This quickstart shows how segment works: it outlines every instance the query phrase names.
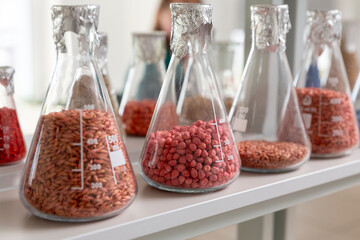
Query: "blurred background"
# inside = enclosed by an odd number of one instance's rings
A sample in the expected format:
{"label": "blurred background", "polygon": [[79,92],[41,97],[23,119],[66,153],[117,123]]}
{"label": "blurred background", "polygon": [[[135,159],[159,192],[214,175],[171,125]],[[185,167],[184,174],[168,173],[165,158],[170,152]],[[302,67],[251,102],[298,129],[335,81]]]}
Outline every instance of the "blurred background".
{"label": "blurred background", "polygon": [[[41,107],[56,60],[56,53],[52,35],[52,23],[50,13],[51,5],[65,5],[96,4],[100,5],[100,12],[99,31],[108,33],[108,64],[111,83],[117,94],[121,96],[126,77],[127,70],[130,64],[132,56],[132,32],[148,32],[154,30],[156,23],[157,13],[162,0],[134,0],[128,1],[98,0],[0,0],[0,66],[9,65],[15,67],[15,98],[20,124],[25,135],[33,135],[40,112]],[[307,9],[338,9],[343,12],[343,24],[342,51],[351,87],[359,73],[360,42],[359,37],[360,15],[358,11],[360,7],[360,1],[354,0],[204,0],[203,3],[209,3],[213,5],[214,42],[213,61],[219,77],[224,83],[223,93],[227,91],[225,87],[232,90],[228,94],[233,94],[241,77],[242,70],[247,58],[251,43],[250,28],[250,5],[257,4],[289,4],[292,27],[287,36],[287,54],[293,76],[298,72],[304,47],[303,40],[305,21],[305,13]],[[360,191],[351,189],[334,195],[297,206],[296,223],[298,227],[295,233],[297,239],[358,239],[360,233],[358,225],[360,218],[358,203],[360,199]],[[193,239],[236,239],[236,225],[229,228]],[[343,232],[349,232],[348,237],[344,237]],[[167,20],[159,20],[170,22],[170,15]]]}
{"label": "blurred background", "polygon": [[[99,31],[107,32],[109,37],[108,63],[112,86],[120,96],[121,94],[126,76],[126,72],[131,60],[131,32],[148,32],[154,29],[156,17],[161,0],[139,0],[125,1],[89,0],[0,0],[0,65],[9,65],[14,67],[16,71],[15,78],[15,94],[19,117],[24,134],[32,134],[34,130],[40,110],[55,63],[56,55],[52,37],[52,25],[50,11],[51,5],[62,4],[68,5],[85,4],[98,4],[101,8],[100,12]],[[290,0],[286,1],[276,0],[249,1],[243,0],[204,0],[203,3],[212,3],[214,10],[213,20],[215,33],[215,42],[238,43],[236,54],[230,56],[230,61],[235,61],[237,78],[240,78],[243,65],[246,60],[250,45],[250,15],[249,6],[253,4],[273,3],[278,4],[284,3],[289,4],[293,29],[288,33],[287,52],[289,61],[294,76],[300,63],[303,44],[303,29],[305,22],[305,12],[307,8],[324,9],[339,8],[343,13],[346,49],[350,54],[348,59],[358,59],[357,45],[359,46],[357,27],[360,21],[357,11],[360,6],[360,2],[355,0],[319,0],[305,1]],[[358,61],[351,60],[352,68],[358,69]],[[229,58],[229,56],[220,53],[214,56],[220,58]]]}

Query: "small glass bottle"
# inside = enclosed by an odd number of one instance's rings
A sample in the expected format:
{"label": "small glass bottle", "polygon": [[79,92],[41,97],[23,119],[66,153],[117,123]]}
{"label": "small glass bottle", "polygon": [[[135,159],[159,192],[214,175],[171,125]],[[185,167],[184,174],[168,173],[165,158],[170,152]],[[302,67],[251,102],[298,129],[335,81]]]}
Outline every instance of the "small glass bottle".
{"label": "small glass bottle", "polygon": [[168,191],[183,192],[208,192],[223,188],[235,180],[239,173],[240,159],[234,143],[234,139],[229,124],[217,81],[210,62],[207,49],[212,37],[212,9],[211,5],[177,3],[170,5],[172,20],[171,48],[173,53],[148,132],[140,159],[140,172],[142,176],[151,186]]}
{"label": "small glass bottle", "polygon": [[305,34],[306,47],[303,58],[301,69],[295,80],[297,94],[306,129],[312,144],[312,156],[322,158],[343,156],[350,153],[358,146],[359,134],[354,107],[351,98],[349,84],[344,64],[339,45],[341,34],[341,13],[337,10],[323,11],[313,10],[307,12],[307,23]]}
{"label": "small glass bottle", "polygon": [[110,78],[109,76],[108,63],[107,55],[108,51],[108,37],[106,33],[100,31],[99,36],[99,46],[96,51],[96,55],[97,63],[101,72],[107,91],[108,91],[112,107],[113,108],[116,119],[116,121],[122,134],[123,138],[125,138],[126,134],[124,130],[122,122],[121,117],[118,111],[119,106],[115,90],[112,88]]}
{"label": "small glass bottle", "polygon": [[127,134],[137,136],[145,136],[149,127],[165,74],[165,67],[166,47],[165,49],[166,37],[165,32],[157,31],[159,32],[141,33],[133,33],[133,60],[132,65],[129,71],[119,111],[122,117],[125,128]]}
{"label": "small glass bottle", "polygon": [[54,40],[57,50],[57,59],[56,64],[29,152],[21,181],[20,198],[25,207],[36,216],[56,221],[81,222],[97,220],[117,215],[134,200],[137,190],[136,180],[118,127],[115,118],[110,99],[94,55],[98,42],[97,26],[99,10],[99,6],[93,5],[82,5],[78,6],[52,6],[52,16],[54,31]]}
{"label": "small glass bottle", "polygon": [[291,27],[287,5],[255,5],[251,7],[252,35],[252,46],[246,64],[240,86],[229,114],[242,164],[242,170],[258,172],[279,172],[293,170],[297,168],[309,158],[311,150],[310,143],[305,131],[300,112],[290,70],[285,52],[286,46],[286,35]]}
{"label": "small glass bottle", "polygon": [[0,67],[0,93],[1,97],[0,108],[0,165],[6,165],[11,164],[17,162],[21,160],[25,157],[26,153],[26,149],[24,140],[22,132],[19,124],[14,100],[13,96],[14,92],[14,86],[13,77],[15,72],[13,68],[5,66],[6,67]]}

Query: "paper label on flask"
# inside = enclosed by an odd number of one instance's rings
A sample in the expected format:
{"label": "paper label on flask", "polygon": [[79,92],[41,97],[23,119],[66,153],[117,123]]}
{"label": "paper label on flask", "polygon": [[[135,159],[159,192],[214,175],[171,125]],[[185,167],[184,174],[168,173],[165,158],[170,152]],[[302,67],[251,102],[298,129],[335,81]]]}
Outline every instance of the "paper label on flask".
{"label": "paper label on flask", "polygon": [[239,118],[236,118],[233,125],[233,130],[235,131],[246,132],[247,124],[248,120]]}
{"label": "paper label on flask", "polygon": [[112,167],[114,168],[120,166],[125,165],[126,161],[125,163],[125,158],[123,152],[120,150],[116,150],[118,151],[109,152],[110,159]]}

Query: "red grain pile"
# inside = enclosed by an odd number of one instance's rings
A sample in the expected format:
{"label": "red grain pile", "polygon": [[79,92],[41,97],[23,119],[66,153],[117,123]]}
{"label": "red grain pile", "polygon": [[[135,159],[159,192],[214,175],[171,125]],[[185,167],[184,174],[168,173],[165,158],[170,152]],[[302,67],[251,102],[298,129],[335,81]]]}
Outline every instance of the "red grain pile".
{"label": "red grain pile", "polygon": [[238,176],[240,165],[240,160],[233,142],[230,130],[225,124],[218,124],[218,132],[213,121],[205,122],[199,120],[191,125],[181,126],[175,126],[171,131],[157,131],[150,134],[145,150],[141,164],[143,173],[148,179],[157,185],[167,186],[171,189],[205,189],[209,190],[223,187]]}
{"label": "red grain pile", "polygon": [[309,151],[304,145],[296,143],[288,142],[270,142],[262,140],[253,140],[249,141],[244,141],[237,143],[237,145],[242,163],[242,167],[246,168],[259,169],[283,169],[290,168],[303,161],[309,156]]}
{"label": "red grain pile", "polygon": [[21,129],[19,124],[17,115],[16,110],[10,108],[4,107],[0,109],[0,165],[10,164],[23,159],[26,154],[26,150],[24,141]]}
{"label": "red grain pile", "polygon": [[[82,110],[83,154],[83,179],[81,173],[72,169],[81,169],[81,146],[75,144],[81,143],[80,111],[72,110],[64,110],[60,112],[54,112],[41,117],[33,142],[33,148],[29,155],[22,189],[25,205],[29,205],[42,213],[70,218],[86,218],[110,216],[126,207],[134,198],[137,190],[136,182],[126,152],[113,116],[109,113],[97,110]],[[109,150],[121,150],[126,164],[112,168],[109,154]],[[73,189],[82,187],[82,178],[83,180],[83,189]]]}
{"label": "red grain pile", "polygon": [[123,116],[123,122],[125,126],[126,133],[130,135],[145,136],[151,121],[152,117],[156,104],[156,100],[150,99],[146,99],[141,101],[134,101],[132,100],[127,103],[124,109]]}
{"label": "red grain pile", "polygon": [[[359,137],[359,132],[352,102],[348,95],[333,90],[316,88],[298,88],[296,89],[299,101],[300,109],[304,117],[305,123],[309,137],[312,144],[312,153],[318,155],[337,154],[341,154],[358,145]],[[309,125],[305,122],[309,120]]]}

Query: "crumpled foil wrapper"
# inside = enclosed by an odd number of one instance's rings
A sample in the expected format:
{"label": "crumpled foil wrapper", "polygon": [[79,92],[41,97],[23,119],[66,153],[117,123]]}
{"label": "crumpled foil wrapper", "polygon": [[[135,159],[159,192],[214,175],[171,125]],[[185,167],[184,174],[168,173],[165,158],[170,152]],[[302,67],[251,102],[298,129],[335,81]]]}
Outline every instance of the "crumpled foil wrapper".
{"label": "crumpled foil wrapper", "polygon": [[[85,38],[85,42],[81,43],[83,44],[93,41],[98,44],[98,34],[97,36],[98,19],[100,7],[97,5],[82,5],[76,6],[56,5],[52,6],[51,13],[53,24],[53,35],[54,41],[56,48],[62,52],[67,52],[66,48],[65,41],[64,37],[65,33],[69,31],[79,35],[79,38]],[[90,34],[91,31],[95,34]],[[86,47],[82,47],[85,49]]]}
{"label": "crumpled foil wrapper", "polygon": [[172,19],[171,44],[171,49],[173,53],[176,57],[181,58],[185,56],[189,51],[189,42],[193,37],[197,38],[198,43],[200,43],[199,46],[192,46],[195,47],[200,47],[206,50],[206,44],[211,41],[212,33],[212,6],[209,4],[202,4],[180,3],[174,3],[170,5]]}
{"label": "crumpled foil wrapper", "polygon": [[328,43],[336,41],[340,44],[342,30],[341,17],[341,12],[338,10],[307,10],[307,25],[305,29],[305,42],[309,41],[319,43],[323,42]]}
{"label": "crumpled foil wrapper", "polygon": [[4,67],[0,67],[0,82],[6,89],[6,93],[9,95],[14,94],[14,87],[13,76],[15,72],[14,68],[9,66],[2,66]]}
{"label": "crumpled foil wrapper", "polygon": [[134,60],[139,59],[148,63],[153,62],[157,62],[163,59],[165,59],[166,55],[166,36],[165,32],[161,31],[154,31],[156,32],[142,33],[133,33],[133,43],[135,58]]}
{"label": "crumpled foil wrapper", "polygon": [[290,18],[289,16],[288,5],[252,5],[251,8],[251,18],[253,35],[255,42],[255,46],[259,49],[267,49],[271,50],[275,47],[279,46],[281,50],[285,51],[286,47],[286,35],[291,28]]}

